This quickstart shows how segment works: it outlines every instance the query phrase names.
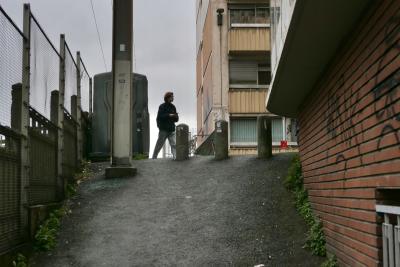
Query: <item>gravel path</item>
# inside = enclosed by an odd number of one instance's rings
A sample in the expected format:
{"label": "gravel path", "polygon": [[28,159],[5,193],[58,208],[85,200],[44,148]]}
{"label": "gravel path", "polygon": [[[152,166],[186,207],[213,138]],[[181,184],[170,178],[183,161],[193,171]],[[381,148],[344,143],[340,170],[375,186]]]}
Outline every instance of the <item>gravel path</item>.
{"label": "gravel path", "polygon": [[[321,258],[311,256],[310,252],[302,249],[305,238],[306,226],[293,207],[291,196],[282,186],[292,155],[288,154],[275,155],[272,160],[259,160],[253,157],[233,157],[229,160],[217,162],[210,157],[197,157],[185,162],[176,162],[168,159],[135,161],[139,173],[135,178],[107,180],[100,174],[95,178],[82,184],[78,196],[73,200],[72,214],[64,219],[57,249],[50,253],[36,256],[34,266],[159,266],[253,266],[261,264],[268,266],[320,266]],[[106,164],[94,164],[97,170],[105,169]]]}

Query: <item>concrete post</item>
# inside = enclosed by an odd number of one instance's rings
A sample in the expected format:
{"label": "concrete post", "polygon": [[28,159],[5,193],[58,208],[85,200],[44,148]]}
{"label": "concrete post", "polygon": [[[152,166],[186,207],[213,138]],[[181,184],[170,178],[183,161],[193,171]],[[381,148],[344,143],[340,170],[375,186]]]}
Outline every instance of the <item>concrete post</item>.
{"label": "concrete post", "polygon": [[29,136],[28,132],[30,119],[29,112],[29,102],[30,80],[30,49],[31,27],[30,23],[31,13],[29,4],[24,4],[23,17],[23,32],[25,37],[23,41],[23,51],[22,74],[22,78],[21,101],[19,101],[20,118],[19,125],[15,125],[21,134],[21,160],[20,169],[21,181],[20,186],[21,190],[20,199],[20,209],[22,232],[23,237],[29,239],[28,211],[27,207],[28,203],[28,194],[27,189],[29,185],[30,168],[29,151]]}
{"label": "concrete post", "polygon": [[64,184],[62,174],[62,149],[63,145],[62,143],[63,139],[62,128],[59,128],[63,126],[62,125],[59,120],[60,116],[59,117],[60,109],[60,95],[59,91],[55,90],[51,92],[51,122],[55,125],[57,126],[57,134],[56,132],[57,138],[57,178],[56,195],[58,200],[60,201],[64,199]]}
{"label": "concrete post", "polygon": [[257,128],[258,150],[258,158],[268,158],[272,157],[272,129],[271,120],[268,116],[262,115],[261,115],[257,117]]}
{"label": "concrete post", "polygon": [[83,157],[83,144],[82,140],[83,140],[82,118],[81,97],[81,61],[80,52],[78,51],[76,56],[77,70],[76,74],[77,76],[77,107],[76,109],[77,115],[76,119],[78,123],[77,128],[77,142],[78,146],[77,155],[78,162],[82,162],[81,161]]}
{"label": "concrete post", "polygon": [[92,78],[89,78],[89,117],[92,117],[93,111],[93,91],[92,87],[93,85],[92,81]]}
{"label": "concrete post", "polygon": [[215,158],[216,160],[220,160],[227,159],[228,157],[229,144],[228,143],[228,122],[223,120],[220,120],[215,123],[214,143],[215,151]]}
{"label": "concrete post", "polygon": [[[63,132],[64,126],[64,109],[65,81],[65,58],[66,50],[65,35],[61,33],[60,38],[60,51],[59,74],[59,90],[58,94],[53,92],[52,91],[51,108],[51,121],[58,127],[57,140],[57,171],[58,175],[57,184],[58,195],[59,199],[63,199],[65,196],[65,188],[67,183],[64,179],[63,168],[62,168],[64,145],[64,136]],[[57,94],[58,96],[58,102],[57,99]]]}
{"label": "concrete post", "polygon": [[23,84],[20,83],[12,85],[12,95],[11,116],[11,128],[15,130],[20,131],[21,121],[22,117],[21,116],[22,96],[22,85]]}
{"label": "concrete post", "polygon": [[111,148],[111,167],[106,169],[106,177],[108,178],[133,176],[136,172],[136,169],[132,167],[132,75],[132,45],[133,23],[133,0],[113,0],[113,37],[112,70],[113,83],[112,104],[112,125]]}
{"label": "concrete post", "polygon": [[78,116],[78,100],[76,95],[72,95],[71,98],[71,114],[75,121],[76,120],[77,122]]}
{"label": "concrete post", "polygon": [[189,157],[189,129],[188,125],[184,124],[179,124],[176,128],[176,160],[179,161],[187,160]]}

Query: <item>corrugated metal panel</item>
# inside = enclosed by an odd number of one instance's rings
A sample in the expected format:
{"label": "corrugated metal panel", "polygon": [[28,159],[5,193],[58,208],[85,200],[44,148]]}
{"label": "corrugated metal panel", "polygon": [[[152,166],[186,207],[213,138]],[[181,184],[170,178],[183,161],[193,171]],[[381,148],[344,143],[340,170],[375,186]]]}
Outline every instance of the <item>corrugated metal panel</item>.
{"label": "corrugated metal panel", "polygon": [[265,102],[267,92],[267,89],[237,89],[229,91],[229,113],[266,113]]}
{"label": "corrugated metal panel", "polygon": [[257,142],[256,118],[247,118],[245,119],[231,119],[230,133],[231,137],[231,143],[235,143],[240,144],[250,143],[253,144]]}
{"label": "corrugated metal panel", "polygon": [[283,122],[281,118],[277,119],[273,119],[272,122],[272,141],[275,142],[280,142],[282,139],[283,141],[283,131],[282,126],[283,128]]}
{"label": "corrugated metal panel", "polygon": [[233,52],[248,51],[271,51],[270,40],[270,28],[232,28],[229,32],[229,51]]}

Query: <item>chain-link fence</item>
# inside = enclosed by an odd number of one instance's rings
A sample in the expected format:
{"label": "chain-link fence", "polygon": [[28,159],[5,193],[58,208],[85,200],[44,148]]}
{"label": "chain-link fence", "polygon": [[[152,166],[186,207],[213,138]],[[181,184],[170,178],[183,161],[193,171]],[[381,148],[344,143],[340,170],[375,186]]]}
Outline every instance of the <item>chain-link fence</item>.
{"label": "chain-link fence", "polygon": [[22,62],[23,40],[23,35],[4,11],[0,6],[0,125],[11,127],[11,115],[10,117],[12,97],[11,95],[12,89],[12,85],[18,83],[22,83]]}
{"label": "chain-link fence", "polygon": [[81,60],[80,64],[81,72],[80,76],[81,78],[81,105],[82,111],[87,112],[89,112],[90,102],[90,76],[82,60]]}
{"label": "chain-link fence", "polygon": [[[77,169],[78,161],[82,156],[82,151],[78,150],[78,137],[85,133],[90,126],[87,116],[82,122],[81,110],[77,108],[81,99],[82,111],[89,111],[90,77],[82,61],[78,62],[82,67],[82,73],[78,72],[79,66],[75,61],[67,44],[65,42],[65,54],[58,51],[48,37],[36,18],[31,14],[29,5],[24,5],[24,25],[31,25],[22,32],[0,6],[0,256],[26,241],[32,226],[28,224],[28,210],[34,209],[34,205],[46,205],[62,200],[66,181],[71,181]],[[71,96],[75,96],[76,103],[74,111],[71,107]],[[81,82],[82,96],[78,95],[78,81]],[[65,87],[64,98],[59,96]],[[64,124],[58,120],[63,117]],[[62,35],[59,40],[64,40]],[[64,110],[59,106],[64,105]],[[33,231],[29,234],[34,235]]]}
{"label": "chain-link fence", "polygon": [[22,79],[22,60],[23,42],[24,38],[21,32],[0,6],[0,252],[8,250],[14,246],[19,245],[22,241],[21,229],[20,202],[20,190],[21,186],[20,173],[20,136],[14,131],[10,129],[12,124],[11,119],[12,115],[11,111],[12,107],[12,86],[17,83],[21,83]]}
{"label": "chain-link fence", "polygon": [[70,49],[66,42],[65,49],[65,83],[64,102],[64,106],[67,111],[71,114],[72,114],[71,99],[72,96],[77,96],[77,74],[78,76],[77,66],[73,56]]}
{"label": "chain-link fence", "polygon": [[31,49],[30,68],[31,72],[30,87],[30,105],[37,111],[50,120],[50,107],[51,91],[58,90],[59,84],[59,68],[60,56],[57,50],[49,39],[44,31],[33,15],[31,15]]}

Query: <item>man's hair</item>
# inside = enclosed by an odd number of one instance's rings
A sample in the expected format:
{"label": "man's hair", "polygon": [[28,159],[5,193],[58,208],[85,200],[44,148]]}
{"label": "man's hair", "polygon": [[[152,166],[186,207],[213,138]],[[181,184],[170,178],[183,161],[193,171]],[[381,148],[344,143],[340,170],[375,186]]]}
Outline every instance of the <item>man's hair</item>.
{"label": "man's hair", "polygon": [[171,92],[166,92],[164,96],[164,101],[167,102],[167,99],[171,97],[172,95],[173,97],[173,93]]}

